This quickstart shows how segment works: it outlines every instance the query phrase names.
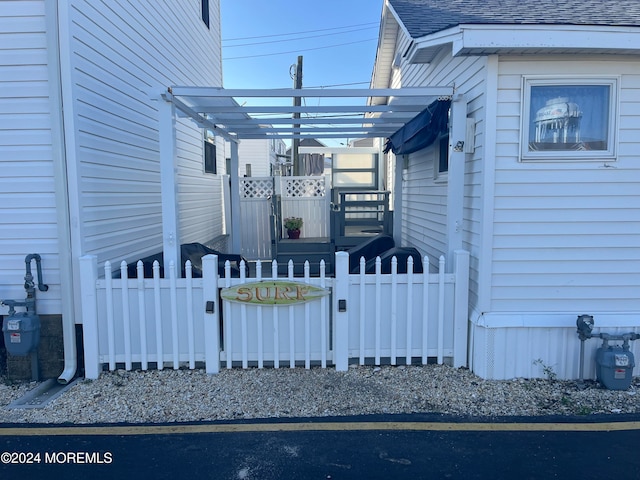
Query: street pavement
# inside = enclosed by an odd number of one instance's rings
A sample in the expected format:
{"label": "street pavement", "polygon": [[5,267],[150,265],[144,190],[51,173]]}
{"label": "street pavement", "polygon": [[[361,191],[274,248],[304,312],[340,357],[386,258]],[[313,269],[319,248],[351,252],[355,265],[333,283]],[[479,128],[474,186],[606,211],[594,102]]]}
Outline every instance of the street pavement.
{"label": "street pavement", "polygon": [[210,479],[223,480],[318,479],[575,479],[640,479],[640,415],[479,419],[431,415],[394,415],[353,417],[149,425],[0,425],[0,479],[7,479]]}

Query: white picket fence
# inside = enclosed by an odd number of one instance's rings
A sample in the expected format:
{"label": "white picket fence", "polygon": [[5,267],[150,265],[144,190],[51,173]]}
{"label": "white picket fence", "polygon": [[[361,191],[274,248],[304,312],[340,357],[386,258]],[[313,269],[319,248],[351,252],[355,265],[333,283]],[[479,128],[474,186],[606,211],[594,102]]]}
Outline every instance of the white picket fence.
{"label": "white picket fence", "polygon": [[[334,365],[337,370],[347,370],[349,363],[369,364],[426,363],[431,357],[439,363],[447,361],[457,367],[467,364],[469,254],[458,250],[453,261],[453,273],[445,273],[445,260],[441,256],[438,273],[414,273],[410,263],[407,274],[398,274],[394,262],[391,274],[380,274],[379,261],[376,274],[349,274],[347,252],[336,252],[335,277],[325,277],[322,264],[319,277],[310,277],[307,268],[304,277],[294,278],[291,261],[287,278],[277,278],[276,262],[257,263],[254,277],[231,278],[229,265],[224,275],[219,276],[217,255],[203,256],[203,278],[191,278],[191,262],[186,263],[186,278],[177,278],[175,265],[169,267],[168,278],[160,278],[159,267],[154,269],[154,278],[143,278],[141,263],[136,278],[127,278],[125,262],[120,265],[120,278],[114,278],[111,263],[104,264],[104,276],[99,274],[95,255],[81,258],[81,271],[85,373],[86,378],[97,378],[105,365],[110,369],[197,368],[203,365],[207,373],[217,373],[221,367],[305,367]],[[220,300],[221,289],[267,280],[290,281],[326,289],[331,293],[308,302],[285,305],[259,305]],[[424,265],[428,270],[429,260],[425,256]]]}

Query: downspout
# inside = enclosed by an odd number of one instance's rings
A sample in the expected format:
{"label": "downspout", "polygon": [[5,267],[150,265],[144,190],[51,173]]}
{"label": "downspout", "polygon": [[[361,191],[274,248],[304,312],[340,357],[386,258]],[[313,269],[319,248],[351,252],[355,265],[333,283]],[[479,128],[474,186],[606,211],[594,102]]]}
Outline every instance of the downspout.
{"label": "downspout", "polygon": [[77,370],[77,361],[72,263],[72,255],[70,223],[70,211],[68,193],[67,166],[64,127],[61,70],[57,0],[45,0],[45,10],[47,45],[47,54],[49,78],[49,88],[51,116],[52,152],[54,175],[60,278],[64,356],[64,368],[57,381],[62,384],[67,384],[74,378]]}

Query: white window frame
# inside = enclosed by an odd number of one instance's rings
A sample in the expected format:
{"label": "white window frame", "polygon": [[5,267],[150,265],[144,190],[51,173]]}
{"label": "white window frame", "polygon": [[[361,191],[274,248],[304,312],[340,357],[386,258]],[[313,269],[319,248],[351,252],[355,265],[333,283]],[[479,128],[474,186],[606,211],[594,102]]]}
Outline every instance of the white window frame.
{"label": "white window frame", "polygon": [[217,158],[213,159],[213,163],[214,171],[207,171],[206,164],[206,143],[210,144],[214,146],[214,150],[216,153],[216,157],[217,157],[217,144],[215,136],[211,130],[207,129],[203,129],[203,143],[202,166],[202,171],[204,175],[217,175],[218,173]]}
{"label": "white window frame", "polygon": [[[619,77],[559,76],[524,76],[522,88],[520,139],[520,161],[556,161],[615,160],[616,155],[617,137],[619,86]],[[531,103],[532,88],[543,86],[563,88],[590,86],[601,86],[609,88],[609,114],[607,129],[607,148],[599,150],[530,150],[530,140],[532,132],[531,117]],[[585,116],[584,109],[589,107],[584,105],[578,105]]]}

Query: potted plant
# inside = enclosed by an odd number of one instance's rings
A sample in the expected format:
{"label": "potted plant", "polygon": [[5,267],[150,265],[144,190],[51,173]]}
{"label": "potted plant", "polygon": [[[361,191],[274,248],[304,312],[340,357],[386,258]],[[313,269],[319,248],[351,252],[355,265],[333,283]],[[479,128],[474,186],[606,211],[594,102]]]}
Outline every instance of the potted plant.
{"label": "potted plant", "polygon": [[284,219],[284,226],[287,230],[288,237],[291,239],[295,239],[299,238],[300,234],[300,230],[303,224],[302,218],[298,217],[289,217]]}

